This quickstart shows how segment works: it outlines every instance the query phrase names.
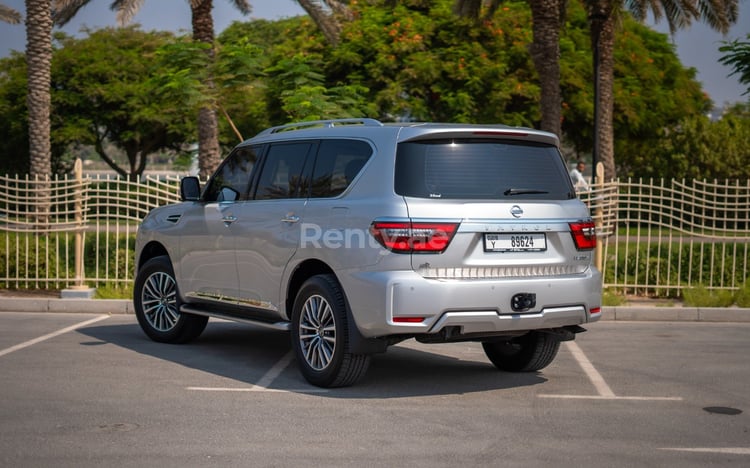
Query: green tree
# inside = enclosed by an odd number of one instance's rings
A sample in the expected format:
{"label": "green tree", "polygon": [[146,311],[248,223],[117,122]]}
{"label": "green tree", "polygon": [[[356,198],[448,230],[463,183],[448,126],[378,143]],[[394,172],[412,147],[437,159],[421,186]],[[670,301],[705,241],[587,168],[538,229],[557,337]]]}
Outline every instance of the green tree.
{"label": "green tree", "polygon": [[731,67],[732,71],[729,76],[738,75],[738,79],[740,83],[748,87],[743,95],[750,93],[750,34],[746,34],[746,41],[735,40],[730,42],[724,41],[719,49],[724,55],[718,60],[724,65]]}
{"label": "green tree", "polygon": [[[560,49],[559,44],[562,25],[564,20],[566,3],[564,0],[528,0],[532,17],[532,42],[530,48],[530,53],[537,73],[540,89],[540,100],[541,120],[539,124],[540,129],[554,133],[562,138],[561,125],[562,118],[560,78]],[[500,0],[456,0],[454,11],[460,16],[487,21],[493,16],[500,4]],[[481,13],[483,4],[485,13]]]}
{"label": "green tree", "polygon": [[360,3],[352,7],[358,20],[345,24],[340,45],[331,51],[327,72],[329,81],[359,83],[370,90],[371,100],[379,107],[379,117],[388,120],[399,119],[496,123],[531,126],[539,120],[538,89],[527,48],[532,33],[523,25],[529,24],[529,11],[525,4],[517,2],[507,3],[502,12],[481,24],[469,18],[455,17],[452,2],[444,0],[430,3],[417,1],[398,4],[393,9],[381,5]]}
{"label": "green tree", "polygon": [[[220,155],[217,112],[215,103],[209,101],[198,110],[198,121],[199,171],[201,176],[206,177],[211,174],[220,162]],[[212,11],[213,5],[213,0],[189,0],[192,18],[193,39],[209,46],[204,50],[207,57],[212,61],[215,54],[214,45],[214,32]],[[114,0],[110,7],[117,12],[118,21],[121,25],[130,22],[142,5],[144,0]],[[87,4],[92,0],[55,0],[58,7],[56,14],[56,19],[59,24],[63,24],[70,20],[82,6]],[[232,0],[232,4],[243,14],[248,14],[251,10],[249,0]],[[206,86],[210,89],[213,85],[212,77],[207,77]]]}
{"label": "green tree", "polygon": [[589,15],[592,49],[594,53],[594,67],[598,75],[594,77],[598,84],[598,111],[596,116],[595,153],[604,166],[606,180],[616,175],[615,161],[614,116],[615,55],[617,23],[621,20],[623,8],[628,10],[638,21],[645,21],[649,10],[657,22],[665,17],[672,33],[680,29],[689,27],[693,20],[701,20],[714,29],[725,34],[737,18],[738,0],[693,0],[661,1],[657,2],[644,0],[584,0]]}
{"label": "green tree", "polygon": [[[618,155],[618,174],[622,177],[635,176],[670,177],[669,157],[663,145],[666,138],[687,115],[704,115],[710,108],[710,102],[695,78],[695,70],[683,68],[667,35],[656,32],[625,15],[619,29],[616,46],[614,91],[615,95],[614,114],[615,150]],[[567,16],[568,22],[561,40],[562,59],[563,125],[564,140],[574,148],[574,158],[578,159],[591,151],[593,138],[592,116],[593,112],[593,73],[590,63],[591,53],[587,25],[588,19],[585,11],[580,5],[570,4]]]}
{"label": "green tree", "polygon": [[[172,39],[171,34],[139,31],[135,26],[117,29],[109,28],[87,32],[87,38],[79,39],[58,35],[61,48],[54,54],[53,65],[54,141],[62,146],[75,143],[93,145],[99,156],[120,175],[135,179],[144,172],[149,155],[168,149],[179,150],[193,129],[190,123],[189,112],[160,92],[155,78],[160,72],[156,67],[156,50]],[[127,160],[125,168],[107,148],[107,143],[111,143],[125,154]]]}
{"label": "green tree", "polygon": [[29,143],[28,130],[28,115],[26,103],[26,97],[28,92],[26,62],[25,56],[21,53],[13,51],[10,56],[0,59],[0,156],[0,174],[27,174],[29,170],[29,158],[28,147]]}
{"label": "green tree", "polygon": [[[250,130],[249,135],[272,125],[276,125],[291,121],[370,116],[377,114],[377,108],[369,97],[369,90],[357,79],[351,76],[340,79],[331,76],[327,70],[330,60],[331,48],[310,17],[301,16],[272,22],[259,20],[243,23],[234,23],[219,36],[219,62],[226,62],[222,57],[229,45],[248,43],[263,51],[257,58],[258,73],[254,79],[245,78],[246,86],[242,86],[242,80],[231,86],[224,86],[222,102],[226,103],[230,114],[238,116],[239,126]],[[247,109],[252,109],[251,119],[247,118]],[[263,103],[262,109],[257,103]]]}

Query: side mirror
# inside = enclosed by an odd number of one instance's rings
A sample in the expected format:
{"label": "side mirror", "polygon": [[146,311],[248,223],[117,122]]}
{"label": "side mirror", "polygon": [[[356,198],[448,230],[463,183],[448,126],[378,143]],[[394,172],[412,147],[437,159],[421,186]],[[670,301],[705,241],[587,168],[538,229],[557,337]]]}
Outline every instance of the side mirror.
{"label": "side mirror", "polygon": [[197,177],[190,176],[181,179],[180,186],[180,195],[182,201],[196,201],[200,199],[200,183]]}

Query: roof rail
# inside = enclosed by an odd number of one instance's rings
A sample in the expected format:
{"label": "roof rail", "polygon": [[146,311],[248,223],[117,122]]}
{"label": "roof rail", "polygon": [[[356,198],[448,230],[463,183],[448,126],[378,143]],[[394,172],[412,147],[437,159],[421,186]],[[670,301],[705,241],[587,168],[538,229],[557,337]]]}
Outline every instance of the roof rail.
{"label": "roof rail", "polygon": [[262,131],[256,136],[271,134],[317,127],[332,128],[336,126],[347,125],[381,126],[384,126],[380,121],[370,118],[347,118],[345,119],[335,119],[325,120],[307,121],[288,124],[272,127]]}

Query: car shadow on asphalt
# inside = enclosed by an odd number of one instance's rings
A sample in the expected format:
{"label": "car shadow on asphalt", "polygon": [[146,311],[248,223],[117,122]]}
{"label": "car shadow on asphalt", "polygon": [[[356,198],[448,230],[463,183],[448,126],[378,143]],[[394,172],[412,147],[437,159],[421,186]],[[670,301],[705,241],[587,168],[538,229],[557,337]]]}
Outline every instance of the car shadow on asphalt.
{"label": "car shadow on asphalt", "polygon": [[[417,349],[421,345],[411,340],[404,344],[390,347],[386,353],[373,355],[368,373],[358,383],[350,387],[322,390],[307,383],[297,369],[294,359],[268,386],[268,390],[280,390],[329,398],[396,398],[463,394],[499,390],[509,390],[538,385],[548,382],[542,373],[508,373],[499,371],[484,357],[479,343],[462,343],[477,350],[467,358],[454,356]],[[212,320],[199,338],[189,344],[173,345],[153,342],[144,335],[137,324],[100,325],[83,328],[79,332],[103,343],[109,343],[137,353],[170,362],[216,376],[207,386],[221,382],[221,387],[244,388],[255,385],[290,352],[289,333],[263,329],[248,325]],[[83,341],[81,345],[92,345],[91,341]],[[201,385],[193,381],[186,385]]]}

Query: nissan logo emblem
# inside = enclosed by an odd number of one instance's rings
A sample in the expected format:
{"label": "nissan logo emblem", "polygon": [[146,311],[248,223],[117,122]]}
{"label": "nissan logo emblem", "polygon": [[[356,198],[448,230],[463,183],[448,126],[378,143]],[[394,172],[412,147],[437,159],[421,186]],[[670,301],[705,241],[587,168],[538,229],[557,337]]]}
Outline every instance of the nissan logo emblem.
{"label": "nissan logo emblem", "polygon": [[521,207],[517,205],[515,205],[511,207],[510,212],[511,215],[516,218],[520,218],[523,214],[524,213]]}

